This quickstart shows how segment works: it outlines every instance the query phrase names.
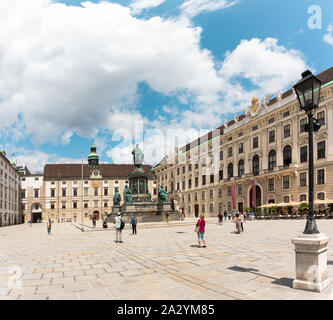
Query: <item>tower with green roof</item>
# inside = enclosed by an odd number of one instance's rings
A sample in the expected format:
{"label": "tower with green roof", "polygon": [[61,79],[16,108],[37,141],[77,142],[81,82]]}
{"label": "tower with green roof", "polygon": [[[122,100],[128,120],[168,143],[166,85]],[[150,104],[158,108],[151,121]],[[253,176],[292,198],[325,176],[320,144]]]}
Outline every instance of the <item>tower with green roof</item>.
{"label": "tower with green roof", "polygon": [[93,144],[90,149],[91,151],[88,157],[88,164],[91,169],[94,169],[98,168],[99,164],[99,157],[97,153],[96,152],[97,149],[95,145]]}

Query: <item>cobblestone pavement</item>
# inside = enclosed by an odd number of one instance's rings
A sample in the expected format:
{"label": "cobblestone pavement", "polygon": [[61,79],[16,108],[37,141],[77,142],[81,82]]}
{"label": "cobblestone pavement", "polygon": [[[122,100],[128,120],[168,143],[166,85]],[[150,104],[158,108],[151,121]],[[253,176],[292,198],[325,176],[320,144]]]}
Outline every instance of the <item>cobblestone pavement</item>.
{"label": "cobblestone pavement", "polygon": [[[321,293],[291,289],[294,274],[294,253],[291,239],[303,231],[306,220],[247,221],[244,234],[234,234],[235,224],[228,221],[221,226],[217,224],[217,219],[209,218],[206,230],[207,248],[196,248],[196,235],[194,231],[194,219],[188,219],[183,222],[174,222],[144,225],[138,225],[138,235],[132,236],[126,225],[123,235],[124,243],[118,244],[114,242],[115,233],[113,229],[88,230],[84,233],[70,224],[53,224],[52,235],[47,235],[45,224],[34,224],[31,228],[26,225],[22,225],[0,228],[0,299],[158,299],[162,300],[195,299],[332,299],[332,287]],[[333,220],[318,220],[319,230],[333,237]],[[328,267],[329,277],[333,279],[333,240],[329,242]]]}

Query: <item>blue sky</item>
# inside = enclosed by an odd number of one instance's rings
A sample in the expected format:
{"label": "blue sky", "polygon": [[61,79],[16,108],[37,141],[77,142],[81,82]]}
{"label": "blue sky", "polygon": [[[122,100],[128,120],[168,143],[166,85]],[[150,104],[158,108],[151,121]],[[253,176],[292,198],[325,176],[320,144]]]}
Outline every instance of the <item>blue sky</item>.
{"label": "blue sky", "polygon": [[[0,35],[0,48],[3,53],[0,65],[0,148],[4,146],[8,154],[14,153],[18,164],[25,164],[35,172],[42,170],[44,163],[80,162],[82,150],[86,159],[91,143],[96,142],[102,162],[131,163],[130,150],[134,142],[140,143],[146,154],[146,163],[156,164],[174,143],[167,133],[178,133],[179,146],[203,132],[214,129],[250,105],[251,96],[263,97],[289,88],[305,68],[320,72],[332,66],[333,42],[333,2],[329,0],[316,1],[238,0],[176,0],[91,1],[87,4],[77,0],[48,1],[40,0],[2,0],[0,6],[0,27],[6,33]],[[321,9],[321,29],[309,28],[309,8],[314,5]]]}

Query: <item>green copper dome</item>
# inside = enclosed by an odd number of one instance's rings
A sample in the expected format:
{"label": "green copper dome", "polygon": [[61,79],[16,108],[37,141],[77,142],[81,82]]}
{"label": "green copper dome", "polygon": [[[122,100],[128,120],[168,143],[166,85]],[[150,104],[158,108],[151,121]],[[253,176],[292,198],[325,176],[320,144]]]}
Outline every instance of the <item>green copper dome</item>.
{"label": "green copper dome", "polygon": [[99,159],[99,157],[96,151],[97,151],[97,149],[95,145],[93,144],[90,149],[91,152],[90,153],[88,157],[88,163],[89,167],[94,168],[98,167]]}

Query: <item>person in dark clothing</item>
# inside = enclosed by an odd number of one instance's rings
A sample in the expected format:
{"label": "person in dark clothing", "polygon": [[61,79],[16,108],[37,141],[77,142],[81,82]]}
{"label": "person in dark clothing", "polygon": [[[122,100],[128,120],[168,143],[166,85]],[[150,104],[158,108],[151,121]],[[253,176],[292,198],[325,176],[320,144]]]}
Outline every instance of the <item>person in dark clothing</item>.
{"label": "person in dark clothing", "polygon": [[132,235],[137,234],[136,225],[137,227],[137,218],[136,218],[135,214],[131,217],[131,221],[130,221],[132,228]]}

